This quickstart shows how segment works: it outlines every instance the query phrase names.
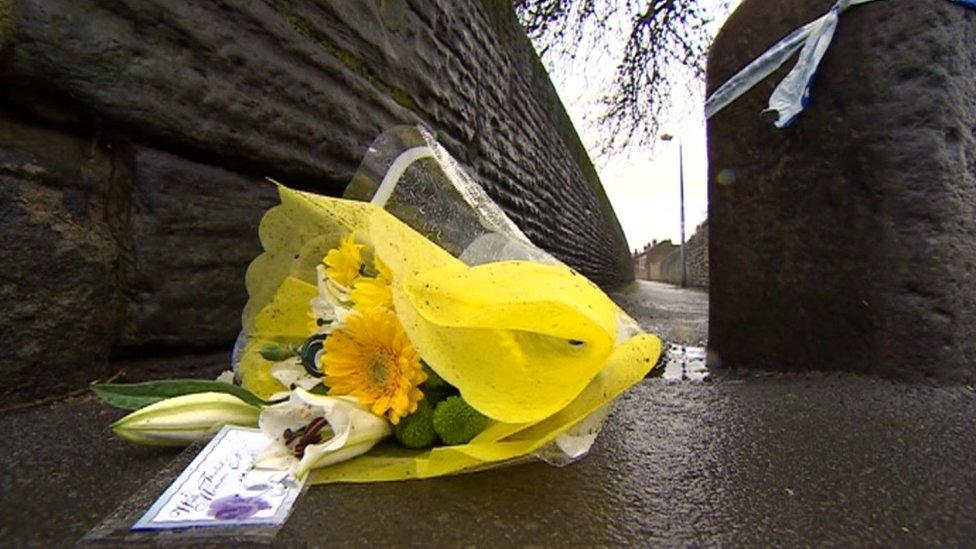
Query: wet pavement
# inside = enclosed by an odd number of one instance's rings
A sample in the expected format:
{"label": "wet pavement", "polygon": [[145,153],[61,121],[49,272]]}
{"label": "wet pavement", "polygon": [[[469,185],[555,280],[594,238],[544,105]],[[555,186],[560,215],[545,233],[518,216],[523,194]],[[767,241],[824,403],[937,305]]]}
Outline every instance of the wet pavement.
{"label": "wet pavement", "polygon": [[[916,385],[834,373],[775,374],[713,371],[707,381],[681,381],[689,376],[645,380],[622,398],[588,458],[565,468],[531,464],[441,479],[372,485],[313,486],[298,502],[293,515],[274,541],[285,546],[431,545],[435,546],[702,545],[968,545],[976,536],[976,391],[973,387]],[[60,546],[79,539],[178,457],[178,452],[133,446],[111,438],[105,427],[120,414],[86,397],[54,405],[0,415],[0,429],[9,439],[0,450],[0,544]],[[700,292],[641,284],[618,300],[646,326],[659,326],[661,332],[690,336],[674,348],[683,373],[697,370],[701,352],[691,347],[704,336],[706,295]],[[215,357],[199,357],[203,370],[215,368]]]}
{"label": "wet pavement", "polygon": [[707,343],[708,295],[705,290],[694,288],[683,288],[663,283],[638,280],[611,293],[611,297],[649,332],[657,334],[664,340],[675,344],[702,347]]}

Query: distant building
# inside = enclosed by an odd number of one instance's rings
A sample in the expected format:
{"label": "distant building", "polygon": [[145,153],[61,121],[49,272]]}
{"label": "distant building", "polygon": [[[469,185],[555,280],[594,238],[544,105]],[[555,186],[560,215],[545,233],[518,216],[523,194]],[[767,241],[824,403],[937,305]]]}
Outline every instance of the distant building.
{"label": "distant building", "polygon": [[[665,282],[677,285],[681,284],[680,246],[676,245],[670,240],[658,241],[654,240],[642,250],[634,250],[633,255],[635,279]],[[706,220],[697,227],[695,233],[686,241],[687,286],[706,288],[709,286],[708,243],[708,225]]]}
{"label": "distant building", "polygon": [[651,244],[646,245],[642,251],[638,250],[634,252],[634,260],[635,278],[642,280],[664,280],[663,273],[661,267],[663,262],[670,254],[679,251],[679,246],[673,244],[671,240],[666,240],[659,242],[655,240]]}

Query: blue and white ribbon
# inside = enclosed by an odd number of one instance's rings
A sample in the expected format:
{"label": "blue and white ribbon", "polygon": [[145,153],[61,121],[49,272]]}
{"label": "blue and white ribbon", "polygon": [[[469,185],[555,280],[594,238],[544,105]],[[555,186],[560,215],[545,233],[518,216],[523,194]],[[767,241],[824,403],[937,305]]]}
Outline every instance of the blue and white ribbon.
{"label": "blue and white ribbon", "polygon": [[[818,67],[832,40],[840,15],[851,7],[872,2],[878,0],[839,0],[826,14],[789,34],[727,81],[708,98],[705,105],[705,114],[708,119],[736,100],[784,64],[795,52],[800,51],[797,63],[776,88],[770,98],[767,112],[774,112],[778,115],[774,123],[779,129],[790,125],[808,104],[812,81]],[[946,0],[970,8],[976,8],[976,0]]]}

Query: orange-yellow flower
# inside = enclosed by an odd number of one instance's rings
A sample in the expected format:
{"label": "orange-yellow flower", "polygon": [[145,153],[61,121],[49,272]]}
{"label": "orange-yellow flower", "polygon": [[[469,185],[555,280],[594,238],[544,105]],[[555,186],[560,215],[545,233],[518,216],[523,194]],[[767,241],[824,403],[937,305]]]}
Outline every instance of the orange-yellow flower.
{"label": "orange-yellow flower", "polygon": [[379,258],[375,258],[375,263],[378,273],[377,277],[361,277],[356,280],[350,295],[356,310],[363,311],[377,307],[386,308],[393,308],[391,285],[393,276],[391,271]]}
{"label": "orange-yellow flower", "polygon": [[325,340],[325,351],[322,356],[322,367],[325,374],[324,383],[330,388],[329,395],[352,395],[378,415],[387,415],[392,424],[397,424],[401,418],[415,411],[424,394],[418,388],[419,384],[426,380],[417,352],[407,337],[394,312],[384,308],[373,308],[347,317],[345,325],[338,328]]}
{"label": "orange-yellow flower", "polygon": [[364,246],[355,243],[354,234],[350,234],[341,240],[339,247],[329,251],[324,259],[326,267],[326,274],[336,283],[346,287],[351,288],[356,279],[360,277],[363,265],[362,250]]}

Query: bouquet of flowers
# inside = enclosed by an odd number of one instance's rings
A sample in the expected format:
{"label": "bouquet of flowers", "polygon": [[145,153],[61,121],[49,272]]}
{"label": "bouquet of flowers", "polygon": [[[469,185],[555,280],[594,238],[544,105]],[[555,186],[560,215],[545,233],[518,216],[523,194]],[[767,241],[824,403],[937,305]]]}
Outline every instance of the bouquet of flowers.
{"label": "bouquet of flowers", "polygon": [[535,457],[560,466],[585,456],[617,396],[646,376],[660,358],[660,340],[642,330],[594,284],[534,245],[423,128],[397,127],[376,139],[342,200],[279,187],[281,204],[266,213],[259,230],[264,252],[249,266],[246,281],[250,299],[243,313],[243,330],[234,351],[234,371],[218,381],[187,380],[95,387],[108,403],[135,410],[112,426],[118,435],[141,444],[183,444],[209,436],[225,424],[259,426],[269,440],[259,466],[287,469],[315,483],[385,481],[448,475]]}

